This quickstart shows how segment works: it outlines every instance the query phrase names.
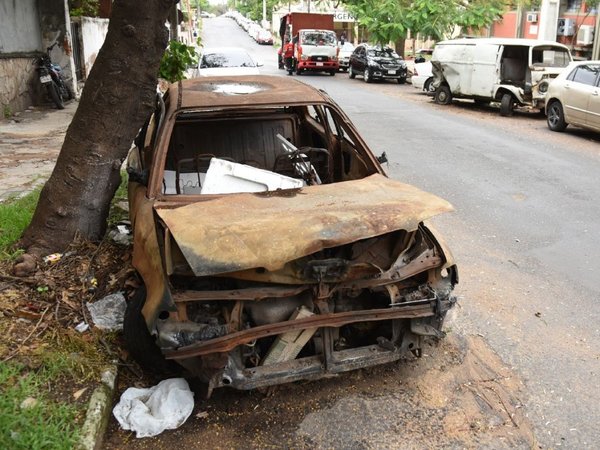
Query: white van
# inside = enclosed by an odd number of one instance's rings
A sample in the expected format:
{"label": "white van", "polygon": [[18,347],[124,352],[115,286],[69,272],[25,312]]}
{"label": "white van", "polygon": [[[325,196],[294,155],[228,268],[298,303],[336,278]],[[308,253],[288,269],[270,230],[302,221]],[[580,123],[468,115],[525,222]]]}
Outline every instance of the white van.
{"label": "white van", "polygon": [[487,38],[444,40],[436,45],[432,56],[434,96],[437,104],[449,104],[453,98],[470,98],[483,103],[494,101],[500,102],[500,115],[511,115],[515,106],[530,106],[542,110],[545,106],[545,96],[550,82],[573,60],[567,47],[556,42],[526,39]]}

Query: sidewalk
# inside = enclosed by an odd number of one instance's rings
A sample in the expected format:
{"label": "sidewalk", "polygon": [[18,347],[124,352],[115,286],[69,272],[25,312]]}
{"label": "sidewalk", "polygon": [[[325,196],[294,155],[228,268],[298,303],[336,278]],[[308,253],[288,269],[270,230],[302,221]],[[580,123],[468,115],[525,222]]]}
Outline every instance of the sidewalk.
{"label": "sidewalk", "polygon": [[70,101],[65,106],[64,110],[51,109],[47,107],[37,107],[29,109],[12,118],[0,120],[0,181],[0,202],[11,196],[19,195],[30,190],[35,186],[46,180],[50,176],[63,142],[66,131],[78,106],[78,101]]}

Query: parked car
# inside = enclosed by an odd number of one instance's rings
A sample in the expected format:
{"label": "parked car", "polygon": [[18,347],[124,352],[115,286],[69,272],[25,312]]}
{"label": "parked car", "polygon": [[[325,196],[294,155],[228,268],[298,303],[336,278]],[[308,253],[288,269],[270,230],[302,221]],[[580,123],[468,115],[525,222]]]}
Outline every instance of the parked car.
{"label": "parked car", "polygon": [[208,384],[209,389],[225,386],[248,389],[305,379],[310,380],[421,354],[425,337],[440,338],[445,314],[456,303],[452,290],[458,279],[456,264],[440,235],[423,221],[452,208],[445,200],[388,177],[347,116],[325,92],[289,78],[273,76],[203,77],[172,84],[141,130],[128,157],[130,217],[133,229],[133,264],[144,283],[128,303],[124,321],[124,338],[131,355],[147,367],[162,368],[175,361]]}
{"label": "parked car", "polygon": [[255,39],[259,44],[264,45],[272,45],[273,43],[273,36],[271,32],[270,31],[263,28],[260,28],[257,33]]}
{"label": "parked car", "polygon": [[419,63],[415,63],[413,69],[413,74],[411,77],[411,82],[414,87],[428,93],[435,93],[432,82],[433,82],[432,65],[429,61]]}
{"label": "parked car", "polygon": [[504,116],[512,115],[514,108],[518,106],[526,106],[541,109],[545,107],[546,93],[549,83],[560,74],[572,59],[568,48],[558,42],[526,39],[490,38],[478,38],[476,39],[459,39],[440,42],[436,44],[432,57],[436,103],[449,104],[453,97],[473,99],[477,102],[500,102],[500,114]]}
{"label": "parked car", "polygon": [[553,131],[563,131],[569,124],[579,127],[600,131],[600,61],[581,61],[572,63],[548,86],[546,111],[548,128]]}
{"label": "parked car", "polygon": [[401,84],[406,83],[407,73],[407,67],[405,61],[391,48],[362,44],[357,46],[350,58],[348,72],[350,78],[355,78],[356,75],[362,75],[365,82],[369,83],[374,80],[389,79],[396,80]]}
{"label": "parked car", "polygon": [[417,63],[422,63],[430,59],[433,53],[433,49],[420,49],[415,52],[414,57],[414,62]]}
{"label": "parked car", "polygon": [[219,75],[223,76],[234,75],[257,75],[261,64],[257,62],[243,49],[234,47],[216,47],[212,48],[205,48],[199,60],[198,67],[193,75],[194,77],[203,76],[212,76]]}
{"label": "parked car", "polygon": [[353,52],[355,48],[354,45],[349,42],[345,42],[339,45],[339,51],[338,55],[339,65],[339,69],[345,72],[348,71],[350,57]]}
{"label": "parked car", "polygon": [[248,35],[253,39],[256,41],[258,36],[259,31],[263,28],[258,24],[256,23],[251,23],[247,30]]}

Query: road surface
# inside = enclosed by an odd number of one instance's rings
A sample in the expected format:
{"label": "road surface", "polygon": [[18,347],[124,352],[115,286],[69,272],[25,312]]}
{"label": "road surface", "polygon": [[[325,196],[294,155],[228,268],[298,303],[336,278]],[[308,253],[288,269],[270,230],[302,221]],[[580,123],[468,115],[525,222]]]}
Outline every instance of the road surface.
{"label": "road surface", "polygon": [[[218,391],[209,402],[199,402],[195,414],[183,428],[139,444],[129,441],[130,448],[164,448],[200,445],[223,448],[291,447],[296,448],[505,448],[596,448],[600,440],[600,389],[596,386],[600,370],[600,279],[598,269],[600,208],[597,175],[600,171],[599,135],[569,128],[564,134],[550,132],[540,115],[520,113],[510,118],[500,117],[497,109],[464,102],[446,106],[436,105],[409,84],[386,83],[366,84],[358,77],[352,81],[342,72],[334,77],[308,74],[296,78],[327,91],[349,115],[376,155],[386,150],[389,160],[388,175],[439,195],[453,203],[455,211],[433,221],[446,237],[459,263],[460,281],[457,292],[461,299],[445,341],[427,351],[422,359],[363,371],[328,380],[280,387],[267,393]],[[275,49],[254,43],[232,19],[204,19],[203,42],[205,46],[241,45],[263,62],[262,73],[288,76],[277,68]],[[119,448],[125,436],[112,424],[107,448]]]}

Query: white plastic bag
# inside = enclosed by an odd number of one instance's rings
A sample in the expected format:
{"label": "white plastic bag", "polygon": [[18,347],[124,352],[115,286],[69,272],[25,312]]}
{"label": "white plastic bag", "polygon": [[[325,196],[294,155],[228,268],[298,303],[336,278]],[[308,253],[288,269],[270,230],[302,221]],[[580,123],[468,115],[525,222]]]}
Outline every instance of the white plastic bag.
{"label": "white plastic bag", "polygon": [[123,429],[135,431],[137,438],[156,436],[166,429],[175,429],[182,425],[191,414],[194,406],[193,394],[186,380],[182,378],[174,378],[161,381],[157,386],[149,388],[129,388],[122,394],[119,403],[113,408],[113,414]]}

